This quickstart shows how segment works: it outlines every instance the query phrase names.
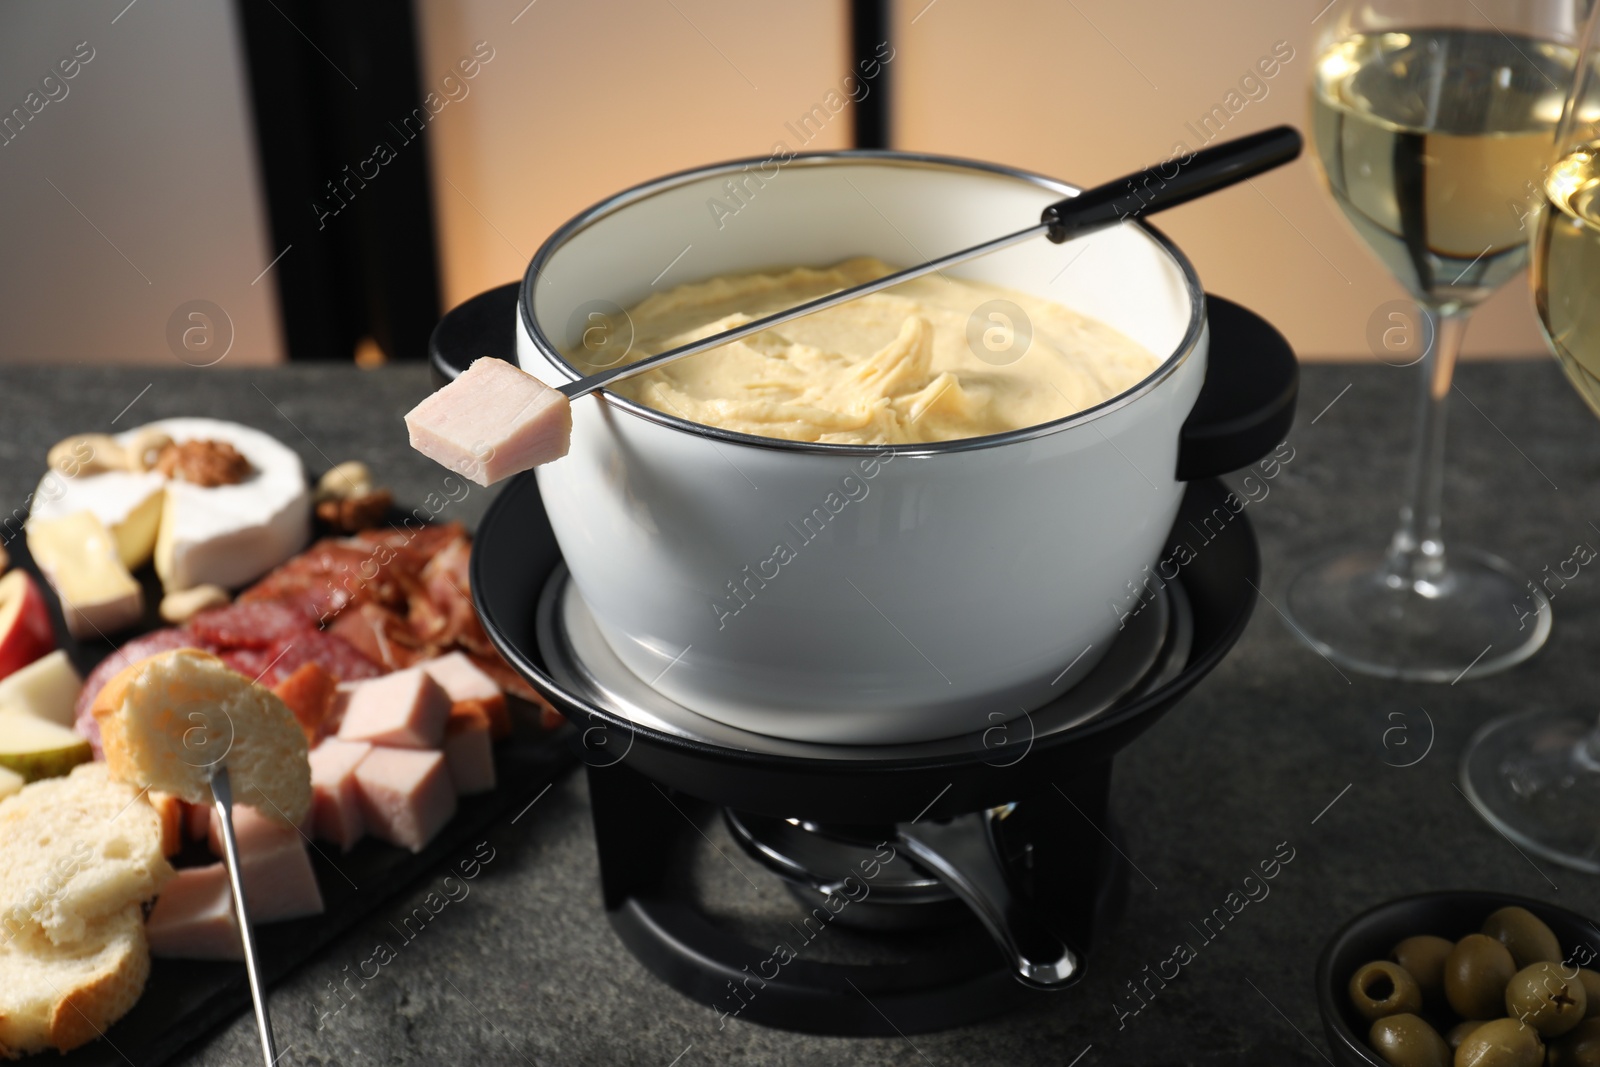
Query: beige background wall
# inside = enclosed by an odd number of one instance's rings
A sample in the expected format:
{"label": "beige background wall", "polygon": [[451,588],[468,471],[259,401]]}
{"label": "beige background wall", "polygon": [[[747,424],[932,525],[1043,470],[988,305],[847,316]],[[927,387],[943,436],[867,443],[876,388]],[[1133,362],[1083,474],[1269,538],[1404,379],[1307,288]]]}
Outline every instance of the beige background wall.
{"label": "beige background wall", "polygon": [[[708,0],[601,0],[587,4],[517,0],[417,0],[425,29],[425,70],[443,70],[481,38],[496,48],[496,59],[474,83],[472,99],[440,116],[432,142],[447,302],[517,277],[538,243],[566,218],[605,195],[652,176],[724,158],[768,154],[775,138],[798,147],[785,125],[810,109],[846,73],[844,5]],[[1091,184],[1167,156],[1176,142],[1201,143],[1187,126],[1218,105],[1280,40],[1294,56],[1230,122],[1227,136],[1287,121],[1304,128],[1314,24],[1325,0],[1139,0],[898,0],[895,48],[896,147],[984,158]],[[1376,308],[1403,295],[1343,224],[1306,159],[1293,166],[1163,217],[1159,223],[1187,250],[1210,290],[1247,303],[1278,324],[1305,357],[1371,359],[1365,329]],[[1524,285],[1519,280],[1481,308],[1468,338],[1468,354],[1540,354],[1543,350]],[[840,114],[808,147],[842,147],[849,141],[848,115]]]}
{"label": "beige background wall", "polygon": [[[230,364],[283,359],[271,272],[252,283],[274,255],[263,217],[233,7],[223,0],[10,1],[0,11],[0,111],[18,106],[55,63],[85,39],[96,51],[61,101],[48,104],[15,142],[0,149],[0,199],[9,207],[0,263],[0,361],[169,362],[166,321],[181,303],[202,298],[223,306],[235,327]],[[562,221],[602,196],[655,175],[720,159],[769,153],[779,139],[798,149],[790,124],[839,87],[845,72],[845,5],[838,0],[415,0],[424,34],[423,83],[430,88],[481,39],[496,51],[463,99],[429,126],[447,305],[520,274],[533,249]],[[1316,0],[898,0],[894,62],[898,147],[986,158],[1090,183],[1166,156],[1178,140],[1198,144],[1187,125],[1209,111],[1281,40],[1295,55],[1229,125],[1241,132],[1285,121],[1303,125]],[[1346,229],[1305,161],[1160,220],[1193,258],[1210,289],[1250,304],[1278,323],[1306,357],[1371,358],[1364,335],[1375,308],[1402,295]],[[1542,352],[1524,286],[1514,283],[1481,310],[1467,345],[1477,355]],[[851,136],[848,111],[833,118],[807,147],[842,148]]]}
{"label": "beige background wall", "polygon": [[[258,277],[273,257],[262,203],[234,7],[223,0],[8,0],[0,10],[0,115],[22,107],[38,109],[10,142],[0,146],[0,203],[6,207],[0,245],[0,362],[173,363],[166,327],[174,312],[191,300],[205,300],[222,309],[233,334],[229,365],[277,362],[282,358],[282,337],[272,276]],[[40,85],[81,42],[92,57],[69,81]],[[59,99],[39,105],[47,92]]]}

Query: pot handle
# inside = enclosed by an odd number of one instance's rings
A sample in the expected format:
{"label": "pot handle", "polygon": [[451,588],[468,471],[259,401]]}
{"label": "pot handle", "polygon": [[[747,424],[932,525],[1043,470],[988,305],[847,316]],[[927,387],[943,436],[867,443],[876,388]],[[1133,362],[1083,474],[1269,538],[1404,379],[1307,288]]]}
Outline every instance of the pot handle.
{"label": "pot handle", "polygon": [[440,320],[430,335],[429,357],[434,389],[440,388],[452,381],[479,356],[493,356],[517,365],[517,309],[521,282],[512,282],[480,293],[447,312]]}
{"label": "pot handle", "polygon": [[1228,300],[1207,293],[1206,300],[1210,334],[1208,364],[1203,388],[1180,432],[1176,479],[1189,482],[1235,471],[1260,459],[1285,439],[1294,419],[1298,387],[1298,363],[1289,342],[1263,318]]}

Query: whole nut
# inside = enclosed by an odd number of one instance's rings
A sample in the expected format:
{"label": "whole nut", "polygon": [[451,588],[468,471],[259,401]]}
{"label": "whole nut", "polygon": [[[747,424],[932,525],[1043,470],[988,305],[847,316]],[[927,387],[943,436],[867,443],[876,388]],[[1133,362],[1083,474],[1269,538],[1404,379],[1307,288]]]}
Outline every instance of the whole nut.
{"label": "whole nut", "polygon": [[167,593],[160,602],[159,612],[163,620],[174,625],[180,625],[188,621],[203,610],[228,604],[231,598],[226,590],[217,585],[203,584],[189,589]]}
{"label": "whole nut", "polygon": [[128,469],[128,458],[122,447],[108,434],[80,434],[65,439],[50,448],[47,454],[47,466],[69,478],[81,475]]}
{"label": "whole nut", "polygon": [[372,475],[368,467],[360,461],[346,461],[333,467],[320,478],[316,486],[314,496],[315,501],[338,500],[367,495],[373,491]]}

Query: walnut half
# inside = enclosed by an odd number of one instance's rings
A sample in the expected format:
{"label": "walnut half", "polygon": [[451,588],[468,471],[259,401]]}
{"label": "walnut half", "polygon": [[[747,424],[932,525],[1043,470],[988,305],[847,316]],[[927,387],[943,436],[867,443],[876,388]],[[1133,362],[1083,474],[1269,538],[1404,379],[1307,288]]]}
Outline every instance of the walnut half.
{"label": "walnut half", "polygon": [[206,488],[242,483],[254,473],[254,469],[246,458],[227,442],[208,439],[199,439],[175,443],[168,443],[161,449],[156,464],[156,469],[168,478],[178,478]]}

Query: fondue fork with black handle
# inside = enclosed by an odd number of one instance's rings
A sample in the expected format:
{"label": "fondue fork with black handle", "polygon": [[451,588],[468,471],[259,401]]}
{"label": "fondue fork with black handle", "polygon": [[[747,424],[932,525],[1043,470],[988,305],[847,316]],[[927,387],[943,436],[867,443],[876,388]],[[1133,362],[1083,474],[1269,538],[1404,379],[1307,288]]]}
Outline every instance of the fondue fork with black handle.
{"label": "fondue fork with black handle", "polygon": [[[453,382],[428,397],[405,416],[413,448],[485,486],[566,455],[571,429],[570,402],[605,386],[765,330],[1041,236],[1057,244],[1177,206],[1248,179],[1299,157],[1304,140],[1293,127],[1281,126],[1226,142],[1113,180],[1046,207],[1035,225],[811,300],[693,342],[626,364],[612,367],[553,388],[504,361],[488,357],[477,360]],[[501,443],[484,455],[483,441],[491,432]]]}

